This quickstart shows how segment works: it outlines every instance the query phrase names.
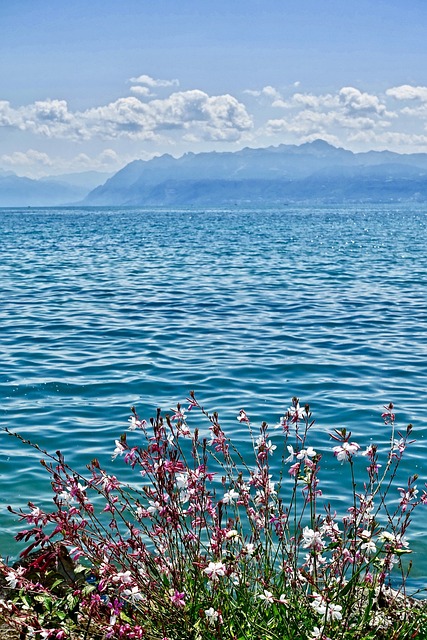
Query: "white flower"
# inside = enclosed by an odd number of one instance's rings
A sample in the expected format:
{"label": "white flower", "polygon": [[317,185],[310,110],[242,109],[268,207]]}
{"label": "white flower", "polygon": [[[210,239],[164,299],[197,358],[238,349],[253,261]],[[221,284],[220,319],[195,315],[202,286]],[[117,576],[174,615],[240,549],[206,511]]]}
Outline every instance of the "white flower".
{"label": "white flower", "polygon": [[178,489],[187,489],[188,487],[188,473],[180,473],[175,476],[175,482]]}
{"label": "white flower", "polygon": [[323,616],[326,612],[327,607],[326,602],[320,595],[317,594],[312,597],[314,598],[312,604],[311,602],[311,607],[319,614]]}
{"label": "white flower", "polygon": [[287,445],[287,449],[290,455],[284,460],[284,463],[292,462],[295,456],[296,455],[292,445]]}
{"label": "white flower", "polygon": [[209,565],[202,572],[206,573],[211,580],[215,581],[221,576],[225,576],[226,566],[221,562],[209,562]]}
{"label": "white flower", "polygon": [[255,545],[252,543],[247,543],[245,547],[244,546],[244,551],[245,551],[247,555],[251,557],[254,553],[255,549]]}
{"label": "white flower", "polygon": [[146,421],[145,420],[139,421],[134,415],[129,418],[130,425],[129,425],[128,429],[131,431],[142,428],[146,425]]}
{"label": "white flower", "polygon": [[259,593],[258,598],[264,601],[266,603],[265,604],[269,605],[274,603],[273,594],[269,591],[265,589],[264,590],[263,594],[260,594]]}
{"label": "white flower", "polygon": [[296,402],[293,406],[288,409],[288,413],[290,414],[292,418],[292,422],[297,422],[295,421],[300,420],[303,418],[307,415],[305,409],[300,407],[299,402]]}
{"label": "white flower", "polygon": [[239,493],[233,489],[230,489],[229,491],[225,493],[223,498],[222,501],[224,504],[232,503],[233,502],[239,498]]}
{"label": "white flower", "polygon": [[288,604],[288,601],[285,594],[281,594],[279,598],[279,602],[283,604]]}
{"label": "white flower", "polygon": [[205,610],[205,615],[210,625],[214,625],[219,619],[220,615],[218,611],[217,611],[211,607],[209,609]]}
{"label": "white flower", "polygon": [[395,539],[394,535],[387,531],[384,531],[380,534],[379,539],[382,541],[394,542],[395,540]]}
{"label": "white flower", "polygon": [[316,451],[312,448],[314,447],[309,447],[306,449],[301,449],[301,451],[295,457],[299,460],[305,459],[303,460],[306,461],[310,458],[312,458],[316,455]]}
{"label": "white flower", "polygon": [[375,553],[377,550],[375,543],[371,540],[369,540],[361,545],[361,549],[365,550],[365,551],[368,555],[372,553]]}
{"label": "white flower", "polygon": [[148,506],[147,511],[149,513],[152,515],[158,512],[161,506],[159,502],[158,501],[154,501],[150,500],[148,501],[150,506]]}
{"label": "white flower", "polygon": [[238,530],[232,529],[234,530],[229,530],[226,534],[226,538],[228,539],[232,539],[238,537],[239,535],[237,531]]}
{"label": "white flower", "polygon": [[115,440],[116,447],[112,455],[112,460],[116,460],[115,459],[118,455],[122,455],[126,449],[126,448],[122,443],[120,440]]}
{"label": "white flower", "polygon": [[341,610],[342,612],[342,606],[340,605],[335,605],[331,603],[329,603],[327,616],[333,620],[340,620],[342,619],[342,615]]}
{"label": "white flower", "polygon": [[123,595],[128,598],[129,602],[133,603],[134,604],[138,602],[139,601],[143,600],[143,597],[139,590],[138,586],[135,586],[130,589],[126,589],[123,591]]}
{"label": "white flower", "polygon": [[112,578],[113,582],[121,582],[121,584],[129,584],[133,581],[132,580],[131,572],[128,570],[124,572],[119,572]]}
{"label": "white flower", "polygon": [[272,444],[271,440],[267,441],[269,442],[265,442],[265,446],[266,450],[271,454],[269,455],[273,455],[274,450],[278,449],[277,448],[277,446]]}
{"label": "white flower", "polygon": [[16,587],[19,583],[20,578],[22,577],[25,572],[25,568],[23,567],[19,567],[15,570],[11,569],[5,577],[7,584],[11,589],[15,589]]}
{"label": "white flower", "polygon": [[323,549],[324,545],[322,540],[322,536],[319,531],[315,531],[307,526],[303,530],[303,548],[311,548],[319,551]]}
{"label": "white flower", "polygon": [[360,447],[357,443],[342,442],[344,444],[333,447],[334,454],[337,458],[337,460],[343,462],[349,459],[352,455],[356,454]]}
{"label": "white flower", "polygon": [[321,640],[323,634],[321,629],[318,628],[320,627],[315,626],[312,631],[310,636],[310,640]]}

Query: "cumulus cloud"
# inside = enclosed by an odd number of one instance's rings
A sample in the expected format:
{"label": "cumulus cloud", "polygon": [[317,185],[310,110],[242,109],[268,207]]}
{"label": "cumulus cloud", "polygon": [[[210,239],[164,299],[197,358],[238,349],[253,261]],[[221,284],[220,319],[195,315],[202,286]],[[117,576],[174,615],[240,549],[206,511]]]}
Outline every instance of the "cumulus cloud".
{"label": "cumulus cloud", "polygon": [[[199,89],[177,90],[178,81],[157,79],[145,74],[131,79],[130,94],[111,102],[81,110],[72,110],[65,99],[44,99],[25,106],[13,107],[7,100],[0,101],[0,126],[19,131],[21,138],[27,132],[34,136],[71,141],[71,144],[103,140],[114,141],[97,157],[84,153],[74,157],[73,166],[115,167],[121,162],[114,149],[134,148],[137,155],[151,154],[174,144],[179,151],[188,150],[198,144],[203,148],[213,148],[205,142],[268,144],[268,138],[275,137],[275,142],[306,141],[320,137],[343,146],[350,142],[381,146],[388,140],[391,148],[409,144],[411,134],[418,149],[424,145],[427,115],[427,87],[406,85],[393,87],[382,93],[374,94],[349,85],[327,93],[302,92],[296,82],[281,93],[273,86],[267,85],[259,90],[246,90],[244,94],[258,99],[259,104],[253,118],[245,102],[229,94],[213,95]],[[28,151],[22,156],[12,154],[3,160],[3,164],[21,166],[33,162],[33,166],[49,166],[47,157],[32,158]],[[397,110],[396,100],[409,101]],[[162,87],[167,90],[157,97],[154,91]],[[141,146],[141,141],[150,143]]]}
{"label": "cumulus cloud", "polygon": [[146,86],[134,85],[130,87],[130,91],[135,94],[142,97],[152,97],[156,95]]}
{"label": "cumulus cloud", "polygon": [[53,163],[48,154],[33,149],[29,149],[25,152],[17,151],[10,154],[4,154],[0,156],[0,161],[3,166],[16,167],[27,167],[37,165],[48,166],[52,166]]}
{"label": "cumulus cloud", "polygon": [[379,130],[390,127],[397,114],[387,109],[386,103],[378,96],[360,90],[354,87],[346,86],[333,93],[320,94],[296,92],[288,97],[273,101],[272,108],[286,110],[286,117],[268,119],[264,127],[265,133],[270,136],[276,136],[279,132],[283,133],[287,132],[306,140],[318,137],[327,140],[342,140],[349,139],[354,131]]}
{"label": "cumulus cloud", "polygon": [[427,87],[423,86],[400,85],[402,86],[392,87],[386,91],[386,95],[396,99],[397,100],[419,100],[423,102],[427,102]]}
{"label": "cumulus cloud", "polygon": [[389,117],[393,117],[392,113],[387,111],[386,105],[381,102],[377,96],[363,92],[356,88],[352,87],[344,87],[338,92],[340,102],[344,107],[347,113],[360,115],[360,113],[371,114],[382,116],[386,115]]}
{"label": "cumulus cloud", "polygon": [[282,97],[279,91],[270,85],[268,85],[259,90],[253,90],[247,89],[243,91],[243,93],[254,97],[263,97],[274,100],[278,100]]}
{"label": "cumulus cloud", "polygon": [[168,87],[179,86],[179,81],[176,79],[169,80],[155,79],[148,75],[144,74],[137,77],[130,78],[130,82],[137,84],[145,85],[150,88],[161,87]]}
{"label": "cumulus cloud", "polygon": [[84,111],[69,112],[66,100],[51,100],[39,101],[25,107],[13,109],[8,102],[0,102],[0,126],[7,126],[49,137],[65,138],[77,140],[87,140],[96,137],[107,139],[126,138],[145,140],[158,140],[160,136],[168,132],[180,132],[191,133],[200,140],[234,141],[239,139],[243,132],[248,131],[252,126],[252,120],[244,105],[234,97],[228,94],[211,96],[199,89],[180,92],[174,92],[165,98],[142,101],[136,96],[121,98],[109,104],[91,108]]}

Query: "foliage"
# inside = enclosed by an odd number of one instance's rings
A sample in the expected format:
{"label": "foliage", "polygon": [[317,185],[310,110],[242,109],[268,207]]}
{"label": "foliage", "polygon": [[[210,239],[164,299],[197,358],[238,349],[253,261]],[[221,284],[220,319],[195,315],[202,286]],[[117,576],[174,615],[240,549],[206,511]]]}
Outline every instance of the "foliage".
{"label": "foliage", "polygon": [[[27,510],[13,511],[29,526],[16,537],[28,543],[19,563],[11,567],[2,561],[0,570],[3,580],[0,614],[8,623],[36,638],[143,638],[149,640],[255,640],[318,639],[427,638],[427,616],[422,604],[407,595],[405,586],[410,564],[404,562],[410,551],[406,535],[414,508],[427,502],[427,492],[416,488],[417,475],[410,477],[405,486],[396,487],[397,470],[412,436],[411,424],[402,434],[396,431],[393,404],[387,406],[382,416],[390,432],[388,451],[380,456],[380,449],[372,443],[364,452],[346,429],[335,429],[331,435],[333,443],[328,452],[348,475],[350,505],[321,504],[321,454],[309,444],[314,422],[309,406],[301,407],[297,398],[273,430],[265,422],[256,430],[243,408],[237,418],[249,430],[254,460],[246,461],[220,425],[218,413],[207,413],[191,392],[186,410],[179,405],[165,418],[160,411],[147,423],[133,409],[128,432],[116,440],[113,458],[121,457],[137,476],[135,482],[121,482],[93,460],[85,477],[69,467],[60,452],[52,455],[18,435],[7,432],[43,453],[42,463],[51,480],[54,508],[48,512],[30,502]],[[364,456],[364,479],[360,479],[358,459]]]}

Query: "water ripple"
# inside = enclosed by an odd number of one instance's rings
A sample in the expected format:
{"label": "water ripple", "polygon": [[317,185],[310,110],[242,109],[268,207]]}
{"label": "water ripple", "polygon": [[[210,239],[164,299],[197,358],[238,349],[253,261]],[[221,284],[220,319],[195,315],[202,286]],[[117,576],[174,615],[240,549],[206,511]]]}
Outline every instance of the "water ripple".
{"label": "water ripple", "polygon": [[[404,470],[425,475],[427,341],[426,286],[427,280],[426,213],[422,208],[358,207],[342,209],[288,207],[281,210],[122,210],[116,209],[0,210],[0,310],[2,359],[0,365],[1,423],[53,450],[60,448],[81,470],[94,455],[108,462],[115,438],[124,429],[131,404],[136,404],[141,412],[151,416],[158,405],[168,408],[194,388],[207,407],[221,410],[224,424],[237,437],[242,436],[234,416],[243,405],[256,420],[266,419],[274,425],[294,394],[311,403],[318,419],[317,439],[336,426],[349,426],[363,443],[387,438],[378,418],[383,403],[394,400],[402,426],[414,422],[417,442]],[[34,498],[47,499],[49,488],[35,457],[23,452],[16,441],[3,436],[0,475],[3,490],[0,505],[28,500],[28,486]],[[0,543],[8,549],[8,534],[17,525],[0,513]],[[324,488],[343,498],[333,462]],[[422,522],[414,522],[415,536],[423,530]]]}

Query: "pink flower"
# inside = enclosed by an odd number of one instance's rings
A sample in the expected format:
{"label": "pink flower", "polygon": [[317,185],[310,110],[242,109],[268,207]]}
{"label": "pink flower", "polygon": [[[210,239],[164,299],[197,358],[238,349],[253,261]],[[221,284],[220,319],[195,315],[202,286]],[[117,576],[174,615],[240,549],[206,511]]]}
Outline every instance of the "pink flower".
{"label": "pink flower", "polygon": [[170,593],[170,597],[171,601],[176,607],[181,608],[185,607],[185,592],[180,592],[176,590],[171,590]]}
{"label": "pink flower", "polygon": [[239,416],[238,414],[237,419],[240,423],[241,422],[249,423],[250,422],[248,417],[244,409],[241,409],[239,412]]}

